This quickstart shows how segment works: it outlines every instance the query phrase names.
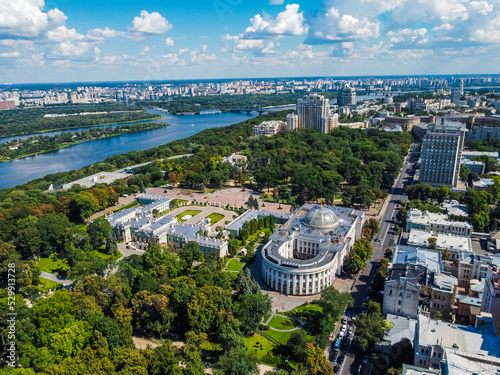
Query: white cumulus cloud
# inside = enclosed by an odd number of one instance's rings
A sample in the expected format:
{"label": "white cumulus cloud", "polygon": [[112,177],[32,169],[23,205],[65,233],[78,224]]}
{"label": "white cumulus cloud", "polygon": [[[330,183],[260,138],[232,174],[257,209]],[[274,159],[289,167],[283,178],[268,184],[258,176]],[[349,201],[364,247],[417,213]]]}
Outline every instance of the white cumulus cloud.
{"label": "white cumulus cloud", "polygon": [[129,29],[132,35],[137,39],[142,39],[147,36],[163,34],[169,30],[173,27],[171,23],[164,17],[158,12],[152,12],[150,13],[145,10],[142,10],[139,16],[134,17],[133,23],[133,27]]}
{"label": "white cumulus cloud", "polygon": [[20,52],[16,51],[14,52],[8,52],[0,53],[0,57],[7,58],[13,58],[18,57],[20,56]]}
{"label": "white cumulus cloud", "polygon": [[171,37],[167,37],[165,41],[166,47],[173,47],[174,45],[174,41]]}
{"label": "white cumulus cloud", "polygon": [[12,37],[13,38],[26,38],[39,36],[49,25],[49,17],[58,22],[65,21],[65,17],[63,13],[57,9],[51,10],[47,13],[43,12],[44,0],[16,0],[14,1],[4,0],[0,2],[0,38]]}
{"label": "white cumulus cloud", "polygon": [[200,48],[191,51],[191,63],[196,64],[203,64],[206,62],[212,62],[216,60],[216,55],[214,54],[208,54],[206,53],[207,49],[207,45],[201,45]]}
{"label": "white cumulus cloud", "polygon": [[281,12],[277,15],[276,19],[272,19],[269,15],[265,14],[262,16],[259,14],[255,15],[251,20],[252,26],[247,27],[245,31],[245,36],[248,37],[263,35],[302,35],[307,33],[309,27],[305,22],[303,12],[299,12],[299,4],[287,4],[285,11]]}

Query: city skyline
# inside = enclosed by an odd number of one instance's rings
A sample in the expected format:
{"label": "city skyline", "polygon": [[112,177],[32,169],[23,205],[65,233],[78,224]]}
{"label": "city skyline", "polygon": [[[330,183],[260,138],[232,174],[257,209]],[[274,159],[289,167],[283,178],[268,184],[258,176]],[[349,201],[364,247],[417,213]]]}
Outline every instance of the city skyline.
{"label": "city skyline", "polygon": [[79,3],[66,1],[21,0],[15,3],[0,3],[0,83],[30,83],[49,82],[198,79],[212,79],[250,77],[423,75],[428,74],[497,74],[500,56],[494,51],[500,40],[499,1],[426,2],[422,1],[416,3],[380,1],[282,1],[276,0],[251,2],[219,0],[212,2],[192,1],[188,3],[172,4],[155,1],[139,4],[129,1],[121,2],[119,7],[94,1]]}

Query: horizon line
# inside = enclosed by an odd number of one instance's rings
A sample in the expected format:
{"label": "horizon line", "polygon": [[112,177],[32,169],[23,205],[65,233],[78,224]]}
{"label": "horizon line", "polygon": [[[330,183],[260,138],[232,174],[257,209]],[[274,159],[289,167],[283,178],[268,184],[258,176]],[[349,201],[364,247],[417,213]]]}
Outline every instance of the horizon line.
{"label": "horizon line", "polygon": [[199,81],[224,80],[230,81],[247,80],[260,80],[303,79],[351,79],[362,78],[413,77],[447,77],[458,76],[456,77],[472,76],[489,77],[500,76],[500,73],[471,73],[459,74],[418,74],[370,75],[341,75],[337,76],[331,75],[309,76],[293,76],[246,77],[222,78],[180,78],[172,79],[150,80],[140,80],[136,79],[128,80],[108,80],[86,81],[70,81],[48,82],[18,82],[0,83],[0,86],[31,85],[47,85],[51,84],[56,85],[90,83],[125,83],[132,82],[136,83],[155,82],[165,82],[188,81],[196,82]]}

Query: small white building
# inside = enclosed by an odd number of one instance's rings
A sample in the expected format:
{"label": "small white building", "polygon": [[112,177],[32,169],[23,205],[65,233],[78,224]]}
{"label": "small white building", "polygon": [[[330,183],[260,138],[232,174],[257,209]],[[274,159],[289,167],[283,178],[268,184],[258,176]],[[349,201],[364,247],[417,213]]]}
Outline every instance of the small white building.
{"label": "small white building", "polygon": [[410,231],[413,229],[428,231],[438,234],[451,234],[464,237],[470,237],[472,232],[472,226],[469,222],[453,221],[448,221],[447,214],[431,213],[428,211],[421,211],[417,209],[411,209],[406,216],[406,231]]}
{"label": "small white building", "polygon": [[255,135],[262,136],[271,136],[276,134],[285,128],[286,128],[286,122],[273,120],[271,121],[265,121],[259,124],[254,126],[253,130],[253,134]]}
{"label": "small white building", "polygon": [[458,259],[462,259],[468,254],[472,253],[471,237],[465,237],[449,234],[439,234],[432,232],[415,229],[411,229],[409,235],[407,243],[413,246],[423,247],[425,248],[429,246],[428,239],[432,237],[437,238],[437,250],[446,250],[450,251],[450,258],[453,260]]}

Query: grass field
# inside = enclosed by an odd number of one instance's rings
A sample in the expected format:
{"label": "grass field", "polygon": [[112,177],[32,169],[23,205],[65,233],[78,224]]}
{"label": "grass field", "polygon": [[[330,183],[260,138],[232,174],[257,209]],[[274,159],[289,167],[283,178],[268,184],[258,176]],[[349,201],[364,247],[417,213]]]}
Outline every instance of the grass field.
{"label": "grass field", "polygon": [[93,253],[103,259],[118,259],[122,257],[122,254],[119,252],[115,255],[106,254],[100,251],[96,250],[94,250]]}
{"label": "grass field", "polygon": [[249,351],[255,354],[256,358],[259,363],[265,363],[271,365],[276,365],[276,357],[274,361],[270,361],[268,353],[273,350],[276,345],[271,341],[259,334],[257,334],[248,338],[244,337],[244,341]]}
{"label": "grass field", "polygon": [[275,315],[271,320],[268,325],[276,329],[283,330],[287,330],[292,329],[296,326],[299,325],[298,321],[283,317]]}
{"label": "grass field", "polygon": [[245,263],[236,259],[231,259],[226,269],[228,271],[240,271],[243,267]]}
{"label": "grass field", "polygon": [[62,259],[54,260],[53,258],[55,254],[51,254],[48,258],[39,258],[37,265],[40,270],[46,272],[51,273],[65,277],[70,268],[66,260],[60,260]]}
{"label": "grass field", "polygon": [[209,215],[208,214],[207,218],[211,219],[211,225],[213,225],[224,218],[225,216],[221,214],[217,213],[213,213]]}
{"label": "grass field", "polygon": [[310,315],[318,312],[321,313],[323,309],[317,304],[309,303],[305,305],[300,305],[295,308],[292,310],[283,313],[284,315],[300,317],[300,314],[307,318],[307,315]]}
{"label": "grass field", "polygon": [[266,331],[266,334],[275,340],[279,342],[284,345],[286,345],[287,342],[293,332],[294,331],[289,332],[285,332],[275,331],[270,329]]}
{"label": "grass field", "polygon": [[184,222],[187,220],[182,220],[181,218],[187,215],[191,215],[193,217],[197,215],[202,211],[200,210],[187,210],[181,213],[182,214],[177,215],[177,220],[180,222]]}
{"label": "grass field", "polygon": [[63,284],[61,284],[51,280],[45,279],[41,277],[40,278],[40,284],[44,290],[50,290],[48,289],[54,290],[59,286]]}

